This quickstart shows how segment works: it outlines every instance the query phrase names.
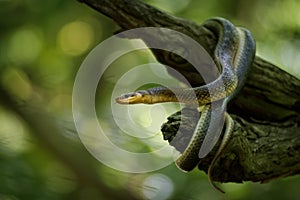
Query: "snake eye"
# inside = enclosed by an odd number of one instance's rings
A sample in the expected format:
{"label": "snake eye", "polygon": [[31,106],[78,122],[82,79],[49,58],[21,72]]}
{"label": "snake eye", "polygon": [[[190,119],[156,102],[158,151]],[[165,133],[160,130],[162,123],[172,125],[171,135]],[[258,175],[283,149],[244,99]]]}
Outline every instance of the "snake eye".
{"label": "snake eye", "polygon": [[126,99],[135,97],[136,96],[135,93],[127,93],[129,94],[124,94],[123,97],[124,98]]}
{"label": "snake eye", "polygon": [[135,94],[137,93],[132,92],[130,93],[124,94],[119,97],[118,97],[115,99],[117,103],[123,104],[127,104],[132,103],[137,95]]}

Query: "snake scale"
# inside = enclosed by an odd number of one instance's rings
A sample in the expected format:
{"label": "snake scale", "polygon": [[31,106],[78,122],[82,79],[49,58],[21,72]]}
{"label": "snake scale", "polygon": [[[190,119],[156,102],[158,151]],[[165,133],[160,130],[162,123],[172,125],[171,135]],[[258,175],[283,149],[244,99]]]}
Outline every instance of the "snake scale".
{"label": "snake scale", "polygon": [[[208,170],[208,175],[210,183],[217,189],[221,191],[214,183],[211,178],[213,167],[225,148],[231,136],[233,128],[233,121],[230,116],[226,111],[226,107],[229,101],[240,91],[244,84],[255,56],[255,43],[250,31],[244,28],[236,27],[228,20],[221,18],[212,18],[204,22],[203,26],[213,32],[218,39],[215,49],[213,57],[216,64],[220,70],[220,76],[212,82],[198,87],[188,88],[177,88],[157,87],[146,90],[140,90],[122,95],[116,98],[116,102],[120,104],[135,104],[139,103],[150,104],[166,102],[177,102],[184,103],[188,105],[197,105],[202,107],[201,114],[198,122],[191,139],[186,148],[176,160],[176,164],[178,168],[186,172],[191,171],[198,163],[200,159],[199,154],[201,151],[201,146],[206,144],[202,137],[207,136],[211,121],[225,121],[225,132],[222,138],[221,143],[212,161]],[[217,102],[218,115],[213,114],[217,112],[211,102]],[[194,96],[198,97],[196,103]],[[209,137],[213,138],[214,134]]]}

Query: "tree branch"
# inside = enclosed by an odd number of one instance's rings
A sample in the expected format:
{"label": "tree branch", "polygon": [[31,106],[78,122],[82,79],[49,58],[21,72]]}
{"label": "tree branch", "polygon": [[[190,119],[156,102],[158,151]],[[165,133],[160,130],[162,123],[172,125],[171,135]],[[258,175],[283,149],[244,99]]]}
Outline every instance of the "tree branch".
{"label": "tree branch", "polygon": [[[272,179],[300,173],[300,81],[294,77],[270,63],[256,56],[252,70],[243,89],[235,100],[232,102],[228,111],[234,119],[235,123],[235,127],[233,136],[216,166],[212,176],[213,180],[224,182],[258,181],[265,182]],[[124,30],[141,27],[166,27],[183,33],[191,37],[198,42],[212,55],[217,42],[217,37],[209,30],[203,26],[194,23],[190,21],[178,18],[167,14],[139,0],[80,0],[96,10],[112,19]],[[190,66],[182,67],[162,56],[161,52],[153,51],[159,62],[169,65],[181,72],[194,85],[200,85],[204,83],[201,76]],[[177,131],[180,123],[180,117],[181,113],[176,113],[170,117],[168,122],[164,124],[162,129],[165,139],[172,138]],[[209,155],[201,160],[198,167],[206,172],[216,150],[213,150]],[[155,39],[160,40],[168,41],[158,35]],[[192,128],[192,125],[187,125],[186,129]],[[188,118],[191,116],[182,116]]]}

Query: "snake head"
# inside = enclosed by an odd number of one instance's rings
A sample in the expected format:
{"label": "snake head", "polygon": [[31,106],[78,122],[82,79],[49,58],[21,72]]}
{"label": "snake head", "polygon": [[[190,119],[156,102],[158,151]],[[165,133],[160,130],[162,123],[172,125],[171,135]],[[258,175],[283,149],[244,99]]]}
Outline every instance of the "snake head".
{"label": "snake head", "polygon": [[145,98],[146,100],[149,96],[149,93],[145,90],[139,90],[139,91],[123,94],[115,99],[116,102],[120,104],[131,104],[146,103]]}

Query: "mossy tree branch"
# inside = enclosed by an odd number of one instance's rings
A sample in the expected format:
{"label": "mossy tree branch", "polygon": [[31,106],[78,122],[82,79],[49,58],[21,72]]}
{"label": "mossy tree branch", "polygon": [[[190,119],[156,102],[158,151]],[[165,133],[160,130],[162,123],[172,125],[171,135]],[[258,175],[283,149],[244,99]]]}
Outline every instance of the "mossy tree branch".
{"label": "mossy tree branch", "polygon": [[[250,74],[245,86],[238,96],[231,104],[228,111],[234,119],[235,123],[234,135],[217,164],[213,173],[213,179],[217,181],[224,182],[258,181],[263,182],[279,177],[283,177],[300,173],[300,81],[293,76],[289,74],[270,63],[258,57],[256,57]],[[141,27],[164,27],[179,31],[191,37],[198,42],[212,55],[216,45],[217,39],[213,32],[201,25],[179,18],[169,15],[139,0],[80,0],[84,3],[112,19],[124,30]],[[200,85],[204,83],[201,77],[196,72],[191,65],[183,68],[178,64],[177,65],[160,55],[160,52],[153,51],[159,62],[171,66],[179,71],[191,81],[192,85]],[[181,113],[175,113],[163,127],[163,136],[176,134],[180,121],[180,117]],[[212,151],[208,156],[201,160],[198,167],[206,172],[215,151]],[[167,42],[168,40],[157,35],[157,40]],[[182,116],[188,118],[191,116]]]}

